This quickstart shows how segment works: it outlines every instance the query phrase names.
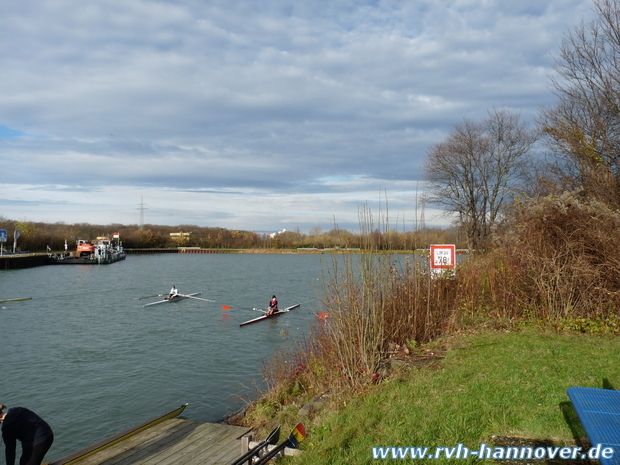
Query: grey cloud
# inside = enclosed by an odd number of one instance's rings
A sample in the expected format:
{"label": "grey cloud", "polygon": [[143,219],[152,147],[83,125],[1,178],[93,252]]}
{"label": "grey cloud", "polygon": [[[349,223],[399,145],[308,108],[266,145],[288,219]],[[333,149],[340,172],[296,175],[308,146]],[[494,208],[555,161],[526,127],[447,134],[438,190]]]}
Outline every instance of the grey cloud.
{"label": "grey cloud", "polygon": [[[492,106],[508,106],[531,118],[541,104],[553,101],[547,87],[553,63],[552,55],[566,29],[591,14],[589,0],[527,0],[519,3],[464,0],[403,2],[345,0],[310,2],[153,1],[80,3],[61,1],[44,3],[12,2],[0,16],[3,99],[0,103],[0,126],[29,135],[10,137],[0,131],[0,162],[14,172],[10,186],[40,186],[40,194],[61,195],[63,191],[120,189],[138,197],[146,190],[154,197],[184,191],[186,204],[197,203],[191,217],[198,217],[206,195],[230,198],[234,192],[257,196],[275,195],[284,206],[286,193],[312,197],[323,193],[321,213],[309,212],[306,218],[331,217],[335,214],[355,218],[358,210],[329,211],[367,200],[368,193],[393,187],[395,199],[411,193],[421,181],[420,170],[428,146],[441,140],[462,117],[482,117]],[[238,200],[208,216],[251,230],[260,219],[243,211]],[[171,208],[161,219],[175,224],[193,223]],[[0,214],[16,215],[5,192]],[[274,228],[293,216],[269,216]],[[301,224],[309,224],[301,210],[296,216]],[[300,209],[309,208],[302,198],[296,197]],[[59,207],[57,221],[68,221]],[[355,199],[344,202],[340,197],[353,194]],[[42,213],[29,209],[33,219]],[[403,198],[401,208],[411,208]],[[354,176],[358,183],[344,182]]]}

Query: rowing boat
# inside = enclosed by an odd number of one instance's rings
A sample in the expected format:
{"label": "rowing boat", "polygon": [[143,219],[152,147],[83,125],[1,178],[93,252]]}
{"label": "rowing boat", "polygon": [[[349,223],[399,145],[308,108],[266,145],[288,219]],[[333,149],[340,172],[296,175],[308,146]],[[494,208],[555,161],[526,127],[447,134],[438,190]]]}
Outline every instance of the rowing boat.
{"label": "rowing boat", "polygon": [[174,302],[185,299],[186,298],[190,298],[201,294],[201,292],[191,294],[183,295],[176,295],[178,296],[171,298],[173,299],[166,298],[162,300],[150,303],[144,305],[144,307],[159,304]]}
{"label": "rowing boat", "polygon": [[275,317],[288,312],[296,308],[300,307],[300,304],[297,304],[286,308],[282,310],[279,310],[269,315],[266,314],[251,320],[245,322],[240,324],[240,326],[244,326],[273,317]]}
{"label": "rowing boat", "polygon": [[28,298],[18,298],[8,299],[0,300],[0,302],[8,302],[19,301],[23,301],[33,299],[30,297],[26,297]]}
{"label": "rowing boat", "polygon": [[187,405],[187,403],[167,413],[113,436],[61,459],[50,462],[47,462],[43,465],[71,465],[124,440],[156,425],[166,420],[174,418],[183,412]]}

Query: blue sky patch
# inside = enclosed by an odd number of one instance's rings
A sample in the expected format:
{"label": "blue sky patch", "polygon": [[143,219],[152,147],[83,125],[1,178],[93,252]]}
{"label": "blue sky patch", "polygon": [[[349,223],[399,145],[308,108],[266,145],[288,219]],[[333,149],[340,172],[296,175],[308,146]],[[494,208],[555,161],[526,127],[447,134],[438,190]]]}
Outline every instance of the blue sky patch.
{"label": "blue sky patch", "polygon": [[19,137],[25,135],[26,135],[26,133],[16,130],[14,130],[6,126],[0,125],[0,138],[10,138]]}

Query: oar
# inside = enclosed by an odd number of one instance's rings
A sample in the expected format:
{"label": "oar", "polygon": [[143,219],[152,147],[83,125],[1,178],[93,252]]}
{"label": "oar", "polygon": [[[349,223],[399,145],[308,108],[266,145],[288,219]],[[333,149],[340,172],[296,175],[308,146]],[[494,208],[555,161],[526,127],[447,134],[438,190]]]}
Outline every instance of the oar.
{"label": "oar", "polygon": [[259,453],[262,449],[268,445],[276,445],[279,439],[280,427],[281,426],[277,426],[269,435],[266,439],[258,444],[258,445],[251,449],[242,456],[233,462],[231,465],[240,465],[247,461],[252,457]]}
{"label": "oar", "polygon": [[29,300],[33,298],[29,297],[27,298],[20,298],[8,299],[0,300],[0,302],[4,302],[19,301]]}
{"label": "oar", "polygon": [[155,295],[142,297],[137,298],[137,300],[141,300],[154,297],[159,297],[165,295],[163,294],[157,294],[159,295]]}
{"label": "oar", "polygon": [[260,309],[256,308],[252,308],[236,307],[226,306],[222,306],[222,308],[223,310],[238,309],[248,310],[259,311],[263,313],[267,313],[267,310]]}
{"label": "oar", "polygon": [[295,448],[302,442],[306,435],[303,425],[300,422],[292,431],[288,438],[254,463],[254,465],[265,465],[283,449],[286,447]]}
{"label": "oar", "polygon": [[178,295],[183,297],[195,299],[204,301],[209,302],[216,302],[213,300],[205,299],[192,296],[188,295],[178,294]]}

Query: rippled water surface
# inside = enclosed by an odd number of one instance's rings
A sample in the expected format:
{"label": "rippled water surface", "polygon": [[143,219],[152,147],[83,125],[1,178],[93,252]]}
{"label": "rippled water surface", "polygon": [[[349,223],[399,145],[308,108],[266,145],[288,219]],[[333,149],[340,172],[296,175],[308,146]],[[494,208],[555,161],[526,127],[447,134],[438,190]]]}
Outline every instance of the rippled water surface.
{"label": "rippled water surface", "polygon": [[[29,269],[0,271],[0,299],[29,297],[33,300],[0,303],[0,352],[0,403],[30,408],[46,419],[55,431],[56,438],[47,459],[56,459],[189,402],[183,416],[196,421],[214,422],[237,409],[261,387],[261,364],[269,355],[306,335],[314,312],[319,311],[317,293],[325,263],[320,255],[163,254],[143,256],[130,256],[124,261],[109,265],[87,265],[47,266]],[[221,305],[265,308],[272,294],[276,294],[281,307],[302,303],[300,308],[274,319],[240,328],[240,323],[258,316],[256,311],[238,309],[223,311]],[[142,305],[160,298],[138,300],[139,297],[168,292],[173,283],[183,293],[203,292],[199,297],[217,301],[213,303],[190,299],[148,307]]]}

